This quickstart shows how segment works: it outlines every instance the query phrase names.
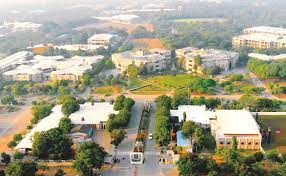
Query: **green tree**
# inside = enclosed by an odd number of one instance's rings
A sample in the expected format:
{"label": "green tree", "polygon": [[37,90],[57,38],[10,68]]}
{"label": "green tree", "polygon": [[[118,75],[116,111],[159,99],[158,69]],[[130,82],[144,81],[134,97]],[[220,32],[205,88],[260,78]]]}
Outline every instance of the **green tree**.
{"label": "green tree", "polygon": [[169,144],[170,140],[170,124],[169,117],[164,116],[160,116],[155,118],[155,125],[153,133],[154,134],[154,138],[155,142],[161,146],[167,146]]}
{"label": "green tree", "polygon": [[7,96],[3,96],[1,99],[1,103],[4,105],[7,105],[10,104],[8,105],[15,104],[15,100],[13,96],[9,95],[5,95]]}
{"label": "green tree", "polygon": [[62,118],[61,117],[59,124],[59,128],[63,130],[63,132],[68,133],[70,132],[73,127],[73,125],[70,118],[66,117]]}
{"label": "green tree", "polygon": [[66,117],[67,116],[68,116],[73,113],[79,110],[80,108],[79,102],[77,101],[75,97],[69,96],[67,96],[67,98],[66,96],[62,102],[62,111]]}
{"label": "green tree", "polygon": [[136,103],[135,102],[134,100],[130,98],[126,98],[123,103],[123,107],[128,110],[131,110],[132,106]]}
{"label": "green tree", "polygon": [[127,133],[126,132],[124,129],[114,129],[111,133],[111,144],[116,145],[114,146],[118,146],[125,138]]}
{"label": "green tree", "polygon": [[72,141],[70,137],[59,128],[54,128],[45,132],[37,133],[34,135],[34,139],[32,147],[33,154],[41,159],[69,159],[71,156],[71,151]]}
{"label": "green tree", "polygon": [[184,92],[180,91],[181,92],[175,92],[174,96],[172,98],[172,107],[175,109],[177,109],[179,105],[186,105],[190,103],[188,92]]}
{"label": "green tree", "polygon": [[127,69],[127,73],[130,78],[137,78],[137,77],[139,74],[139,69],[136,65],[132,64],[130,65],[129,65]]}
{"label": "green tree", "polygon": [[188,154],[184,156],[181,156],[178,162],[177,161],[177,166],[179,171],[179,175],[185,176],[198,175],[199,175],[204,172],[207,172],[207,161],[203,159],[198,158],[196,155]]}
{"label": "green tree", "polygon": [[5,170],[5,174],[8,176],[35,176],[37,171],[38,171],[37,166],[37,164],[35,162],[27,161],[24,162],[18,161],[11,163],[7,166]]}
{"label": "green tree", "polygon": [[100,169],[104,161],[104,159],[107,154],[104,150],[104,148],[93,142],[83,142],[76,151],[75,161],[74,161],[73,165],[78,171],[82,172],[84,176],[92,176],[93,174],[93,168],[98,169]]}
{"label": "green tree", "polygon": [[166,109],[171,109],[172,107],[172,98],[166,95],[162,95],[158,97],[155,99],[156,105],[159,107],[163,107],[161,106],[168,108]]}
{"label": "green tree", "polygon": [[1,162],[6,164],[6,165],[10,163],[11,159],[11,156],[10,155],[5,153],[6,152],[1,153],[1,159],[2,157]]}
{"label": "green tree", "polygon": [[202,61],[202,60],[201,56],[195,56],[194,59],[195,64],[194,65],[194,69],[197,69],[200,65],[201,67]]}
{"label": "green tree", "polygon": [[14,148],[13,147],[17,146],[17,145],[16,141],[13,140],[11,141],[6,145],[10,148]]}
{"label": "green tree", "polygon": [[124,100],[126,99],[124,95],[119,95],[121,96],[116,97],[116,99],[113,106],[113,109],[118,111],[119,110],[123,109],[124,105]]}
{"label": "green tree", "polygon": [[15,141],[19,141],[22,140],[22,135],[20,134],[15,134],[13,137],[14,142]]}
{"label": "green tree", "polygon": [[190,121],[186,121],[188,122],[184,122],[182,128],[182,133],[185,137],[189,137],[193,135],[197,126],[194,122]]}
{"label": "green tree", "polygon": [[14,153],[13,158],[16,159],[23,159],[24,157],[24,156],[20,151],[19,153],[18,151]]}

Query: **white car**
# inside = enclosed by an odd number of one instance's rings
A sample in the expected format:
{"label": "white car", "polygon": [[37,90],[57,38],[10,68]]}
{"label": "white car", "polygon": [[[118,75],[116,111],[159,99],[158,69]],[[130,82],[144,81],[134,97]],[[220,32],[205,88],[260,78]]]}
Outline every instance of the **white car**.
{"label": "white car", "polygon": [[148,137],[151,141],[153,138],[153,134],[151,133],[149,133],[149,137]]}

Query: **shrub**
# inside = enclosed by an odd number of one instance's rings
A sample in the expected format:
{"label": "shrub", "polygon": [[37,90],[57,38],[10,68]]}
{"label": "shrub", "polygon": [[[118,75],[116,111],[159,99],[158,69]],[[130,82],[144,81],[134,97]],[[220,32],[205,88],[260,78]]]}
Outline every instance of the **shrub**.
{"label": "shrub", "polygon": [[13,140],[11,141],[6,145],[10,148],[12,148],[16,146],[18,144]]}
{"label": "shrub", "polygon": [[14,159],[23,159],[24,158],[24,154],[23,154],[20,152],[15,152],[14,156],[13,154]]}
{"label": "shrub", "polygon": [[264,157],[263,153],[259,152],[255,153],[254,155],[256,162],[259,162],[263,160],[264,158]]}

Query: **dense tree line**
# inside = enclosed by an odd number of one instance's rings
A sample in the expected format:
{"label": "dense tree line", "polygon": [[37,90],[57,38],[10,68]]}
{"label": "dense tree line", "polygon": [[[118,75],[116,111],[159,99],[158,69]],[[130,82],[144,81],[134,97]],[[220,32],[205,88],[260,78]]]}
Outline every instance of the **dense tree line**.
{"label": "dense tree line", "polygon": [[171,139],[170,134],[172,128],[172,124],[170,118],[170,110],[172,106],[172,99],[169,97],[165,95],[162,95],[155,99],[157,109],[155,113],[155,125],[153,133],[155,142],[161,146],[167,146],[169,143]]}
{"label": "dense tree line", "polygon": [[286,78],[286,61],[274,61],[270,62],[257,59],[250,59],[248,62],[247,67],[248,69],[256,74],[262,78],[265,79],[277,77],[284,79]]}
{"label": "dense tree line", "polygon": [[135,101],[130,98],[127,98],[123,95],[121,95],[117,97],[114,103],[114,110],[119,111],[119,113],[115,115],[116,114],[110,114],[107,122],[106,127],[109,132],[111,132],[116,129],[125,128],[128,124],[129,121],[131,117],[131,109],[132,107],[135,103]]}

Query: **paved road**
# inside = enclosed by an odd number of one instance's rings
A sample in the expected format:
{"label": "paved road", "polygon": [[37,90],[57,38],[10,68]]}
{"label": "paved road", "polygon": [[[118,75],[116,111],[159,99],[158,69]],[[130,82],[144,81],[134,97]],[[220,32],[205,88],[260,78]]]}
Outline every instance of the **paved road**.
{"label": "paved road", "polygon": [[265,91],[262,92],[261,97],[266,98],[277,99],[277,97],[273,96],[273,95],[269,90],[259,78],[254,74],[250,72],[250,78],[253,84],[258,87],[262,87],[265,88]]}

